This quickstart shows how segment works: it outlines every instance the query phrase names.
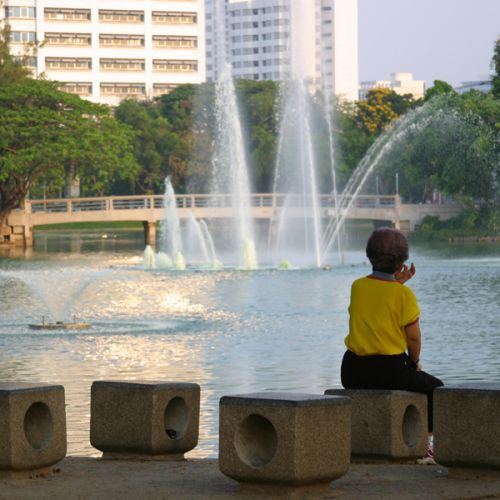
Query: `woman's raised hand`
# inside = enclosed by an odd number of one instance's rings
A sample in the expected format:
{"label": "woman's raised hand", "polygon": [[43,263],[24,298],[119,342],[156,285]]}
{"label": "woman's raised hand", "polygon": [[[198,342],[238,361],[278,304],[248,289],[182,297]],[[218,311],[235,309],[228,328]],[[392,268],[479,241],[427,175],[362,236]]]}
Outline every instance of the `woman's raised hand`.
{"label": "woman's raised hand", "polygon": [[403,284],[414,276],[416,271],[413,263],[412,262],[409,268],[406,264],[403,264],[401,269],[395,273],[395,277],[397,281]]}

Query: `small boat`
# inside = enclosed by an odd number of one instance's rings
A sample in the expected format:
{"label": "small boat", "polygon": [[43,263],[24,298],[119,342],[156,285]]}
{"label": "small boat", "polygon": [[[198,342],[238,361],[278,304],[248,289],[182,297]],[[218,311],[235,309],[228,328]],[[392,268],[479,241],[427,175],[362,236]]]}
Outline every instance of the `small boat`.
{"label": "small boat", "polygon": [[74,321],[70,322],[57,321],[53,323],[46,323],[44,317],[42,317],[42,323],[38,324],[30,324],[28,325],[30,329],[39,330],[77,330],[88,329],[92,327],[90,323],[78,322]]}

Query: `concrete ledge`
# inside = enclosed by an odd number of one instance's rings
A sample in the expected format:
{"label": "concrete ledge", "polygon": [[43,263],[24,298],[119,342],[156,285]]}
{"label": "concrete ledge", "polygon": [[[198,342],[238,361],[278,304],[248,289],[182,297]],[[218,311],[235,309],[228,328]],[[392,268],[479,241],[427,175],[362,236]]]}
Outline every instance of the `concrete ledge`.
{"label": "concrete ledge", "polygon": [[466,384],[459,387],[444,387],[436,389],[434,393],[434,447],[436,460],[444,465],[453,466],[500,469],[500,384],[478,384]]}
{"label": "concrete ledge", "polygon": [[[254,500],[271,497],[258,496],[250,492],[241,491],[238,483],[220,473],[217,459],[195,459],[179,462],[110,461],[87,457],[66,457],[58,466],[62,470],[55,476],[21,481],[0,479],[0,497],[7,499],[37,500],[44,499],[65,500],[92,499],[120,500],[153,499],[227,500],[236,499]],[[355,500],[372,498],[396,500],[413,500],[443,498],[497,498],[500,491],[500,471],[480,471],[469,469],[452,478],[445,467],[437,466],[403,465],[393,464],[351,465],[346,474],[332,483],[328,497],[340,498],[344,500]],[[323,500],[326,495],[311,495],[304,496],[309,500],[318,498]]]}
{"label": "concrete ledge", "polygon": [[341,476],[348,470],[350,459],[350,419],[351,409],[350,400],[346,398],[305,394],[283,393],[256,393],[244,395],[224,396],[220,401],[219,448],[219,464],[221,472],[243,484],[278,485],[286,488],[307,485],[325,485]]}
{"label": "concrete ledge", "polygon": [[352,455],[366,457],[371,456],[397,460],[422,457],[426,451],[427,439],[427,396],[423,394],[404,391],[327,389],[324,394],[330,395],[345,396],[352,399]]}
{"label": "concrete ledge", "polygon": [[37,470],[44,470],[61,460],[65,457],[67,444],[64,387],[57,385],[22,383],[2,383],[0,388],[0,470],[9,473],[19,471],[29,471],[28,474],[35,474]]}
{"label": "concrete ledge", "polygon": [[200,386],[192,383],[142,381],[95,381],[91,388],[91,407],[90,440],[92,445],[103,452],[103,458],[124,459],[148,459],[154,456],[158,461],[168,455],[170,460],[183,458],[183,454],[197,446],[199,427]]}

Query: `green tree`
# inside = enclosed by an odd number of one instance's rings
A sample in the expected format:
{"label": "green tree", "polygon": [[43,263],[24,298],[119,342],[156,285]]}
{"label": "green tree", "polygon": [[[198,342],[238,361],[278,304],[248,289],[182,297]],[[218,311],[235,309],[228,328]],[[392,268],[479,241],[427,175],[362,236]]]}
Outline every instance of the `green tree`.
{"label": "green tree", "polygon": [[170,153],[179,147],[179,136],[172,131],[172,125],[166,118],[161,116],[158,107],[152,101],[138,101],[129,99],[122,101],[115,110],[115,116],[119,121],[127,124],[135,130],[134,152],[135,157],[142,169],[134,180],[134,192],[150,194],[160,192],[164,189],[164,181],[165,177],[172,174],[168,162]]}
{"label": "green tree", "polygon": [[419,103],[413,100],[411,94],[400,95],[390,89],[384,88],[376,88],[369,91],[365,100],[362,100],[357,103],[357,110],[356,119],[359,127],[367,133],[377,135],[383,131],[392,121],[405,113]]}
{"label": "green tree", "polygon": [[[58,90],[55,83],[41,80],[27,80],[0,86],[0,186],[0,228],[4,223],[11,210],[21,205],[29,193],[44,185],[54,193],[60,192],[68,172],[82,179],[84,191],[88,194],[105,194],[115,178],[133,178],[139,169],[132,155],[131,134],[129,128],[116,122],[108,106],[94,104]],[[3,69],[0,65],[0,75]]]}
{"label": "green tree", "polygon": [[440,80],[434,80],[433,86],[428,89],[425,94],[425,101],[428,101],[434,97],[438,95],[449,94],[454,94],[456,93],[451,85],[444,81]]}
{"label": "green tree", "polygon": [[[0,86],[19,82],[24,80],[30,76],[30,70],[24,67],[20,61],[15,60],[10,51],[9,39],[10,35],[10,27],[5,27],[0,32]],[[0,2],[0,9],[2,6]]]}
{"label": "green tree", "polygon": [[171,124],[172,130],[178,137],[177,147],[170,151],[167,162],[169,170],[176,192],[205,192],[209,190],[215,118],[214,113],[214,85],[210,83],[196,85],[187,84],[179,86],[171,92],[160,97],[157,103],[160,114]]}
{"label": "green tree", "polygon": [[247,124],[245,128],[248,139],[249,162],[252,167],[254,189],[259,192],[269,192],[272,188],[278,131],[277,114],[278,84],[273,81],[258,81],[241,79],[236,81],[236,89],[239,99],[242,118],[242,122]]}
{"label": "green tree", "polygon": [[386,179],[393,179],[395,172],[400,173],[400,191],[406,201],[415,202],[424,202],[431,199],[432,192],[436,189],[451,196],[465,205],[470,213],[475,213],[475,226],[497,231],[499,223],[499,199],[500,157],[498,147],[500,143],[499,130],[496,125],[496,121],[500,115],[500,102],[491,95],[475,91],[471,91],[464,94],[450,93],[438,93],[425,105],[429,107],[426,117],[418,127],[408,131],[404,138],[392,150],[392,154],[386,158],[382,174]]}

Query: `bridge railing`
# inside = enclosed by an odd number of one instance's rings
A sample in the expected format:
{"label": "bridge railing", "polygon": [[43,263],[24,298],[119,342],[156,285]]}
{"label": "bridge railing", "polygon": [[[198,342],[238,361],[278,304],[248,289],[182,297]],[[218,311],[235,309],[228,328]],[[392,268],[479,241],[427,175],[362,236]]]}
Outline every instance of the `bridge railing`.
{"label": "bridge railing", "polygon": [[[145,196],[119,196],[96,198],[55,199],[39,200],[26,200],[25,206],[26,212],[39,213],[68,213],[90,211],[130,210],[157,209],[164,209],[164,197],[160,195],[149,195]],[[181,209],[210,208],[229,208],[238,204],[235,196],[228,194],[190,194],[188,195],[176,195],[176,206]],[[286,205],[294,208],[313,207],[315,197],[308,195],[291,194],[287,195],[276,193],[274,194],[251,194],[249,203],[251,207],[261,207],[280,208]],[[398,197],[389,195],[359,195],[351,206],[359,208],[386,208],[395,207]],[[335,208],[335,197],[331,195],[318,195],[317,200],[318,206],[326,208]],[[346,207],[351,198],[337,196],[340,207]]]}

